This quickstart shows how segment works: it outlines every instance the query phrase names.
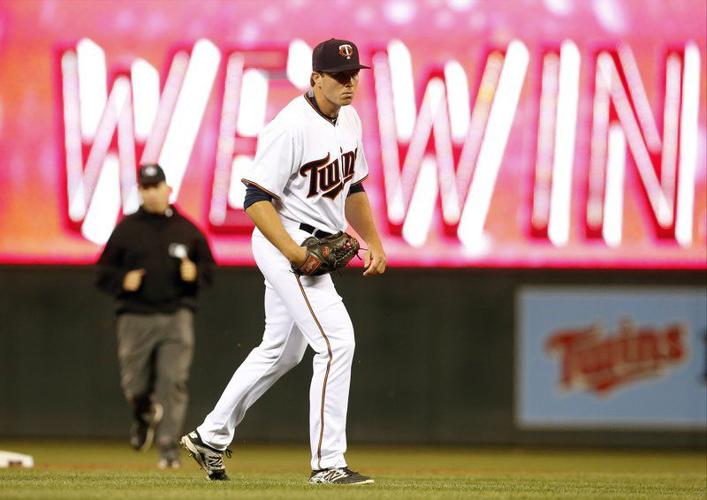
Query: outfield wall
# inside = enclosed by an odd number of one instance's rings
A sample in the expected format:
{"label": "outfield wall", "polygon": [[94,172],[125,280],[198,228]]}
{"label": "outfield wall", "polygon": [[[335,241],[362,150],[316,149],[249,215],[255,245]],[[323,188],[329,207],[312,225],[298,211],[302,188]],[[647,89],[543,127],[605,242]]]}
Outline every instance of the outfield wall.
{"label": "outfield wall", "polygon": [[[613,415],[608,406],[633,390],[649,391],[655,401],[689,390],[704,394],[705,350],[699,332],[687,330],[693,341],[671,351],[677,354],[637,380],[615,380],[609,390],[594,378],[590,388],[566,385],[558,398],[558,406],[579,397],[578,406],[595,397],[609,419],[598,425],[563,425],[562,414],[553,426],[541,422],[555,418],[533,411],[534,394],[520,395],[529,367],[522,363],[519,293],[524,290],[560,290],[579,287],[596,291],[663,290],[667,296],[686,292],[704,296],[704,271],[440,270],[391,269],[382,279],[361,279],[357,271],[347,271],[335,281],[347,304],[358,333],[349,411],[349,438],[351,442],[468,444],[647,446],[696,448],[706,446],[704,427],[693,424],[701,415],[691,407],[693,423],[668,415],[661,420],[633,422],[630,415]],[[120,394],[111,300],[93,289],[91,267],[53,267],[0,266],[0,436],[117,437],[127,434],[130,414]],[[186,424],[193,427],[212,406],[236,366],[259,340],[263,323],[262,276],[253,268],[220,268],[213,288],[202,295],[202,309],[197,319],[197,345],[190,383],[191,400]],[[249,411],[236,439],[264,441],[306,441],[311,351],[300,366],[287,375]],[[700,307],[686,312],[678,308],[677,315],[700,322],[703,317]],[[683,373],[687,382],[665,378]],[[666,390],[662,384],[692,384]],[[686,372],[690,366],[702,371],[695,376]],[[561,312],[548,309],[547,316],[554,318]],[[527,419],[518,414],[528,406]],[[638,411],[643,415],[652,411],[647,407]],[[550,398],[558,389],[548,388]],[[553,363],[551,356],[540,362]]]}

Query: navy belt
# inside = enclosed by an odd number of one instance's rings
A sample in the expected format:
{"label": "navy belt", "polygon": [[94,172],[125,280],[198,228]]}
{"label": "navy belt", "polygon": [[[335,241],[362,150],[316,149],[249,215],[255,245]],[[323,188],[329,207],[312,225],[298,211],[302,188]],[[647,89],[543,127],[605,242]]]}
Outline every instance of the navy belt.
{"label": "navy belt", "polygon": [[323,238],[327,237],[332,236],[332,234],[321,230],[319,230],[314,227],[310,225],[302,222],[299,226],[299,230],[300,229],[311,234],[317,238]]}

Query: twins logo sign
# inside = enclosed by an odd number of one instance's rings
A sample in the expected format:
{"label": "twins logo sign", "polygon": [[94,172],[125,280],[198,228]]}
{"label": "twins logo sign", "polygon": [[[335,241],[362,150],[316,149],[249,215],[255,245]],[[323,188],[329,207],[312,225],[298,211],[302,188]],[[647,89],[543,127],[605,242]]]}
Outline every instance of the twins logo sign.
{"label": "twins logo sign", "polygon": [[545,343],[546,353],[558,360],[560,371],[560,387],[565,390],[586,390],[602,396],[617,388],[645,378],[659,378],[666,375],[669,371],[682,365],[688,357],[688,348],[686,344],[687,330],[684,325],[675,324],[662,328],[648,325],[639,327],[631,320],[623,319],[616,333],[609,335],[601,325],[559,330],[548,337]]}
{"label": "twins logo sign", "polygon": [[704,332],[707,328],[707,305],[704,287],[606,287],[530,286],[523,288],[518,297],[518,355],[516,420],[521,427],[549,428],[566,426],[623,428],[638,425],[659,428],[704,428],[707,417],[707,392],[705,388]]}

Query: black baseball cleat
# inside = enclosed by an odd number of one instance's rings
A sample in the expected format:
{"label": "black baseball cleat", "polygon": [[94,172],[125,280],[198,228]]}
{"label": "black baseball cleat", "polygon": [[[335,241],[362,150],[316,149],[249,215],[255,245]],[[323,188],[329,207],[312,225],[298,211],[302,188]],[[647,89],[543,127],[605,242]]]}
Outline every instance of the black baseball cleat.
{"label": "black baseball cleat", "polygon": [[309,480],[309,484],[333,484],[354,485],[373,484],[374,480],[371,478],[360,474],[351,470],[347,467],[337,468],[323,469],[312,471]]}
{"label": "black baseball cleat", "polygon": [[224,453],[229,459],[231,456],[231,450],[227,448],[225,451],[218,450],[204,443],[196,430],[184,435],[180,441],[181,445],[188,451],[191,456],[207,474],[209,480],[228,480],[223,461]]}
{"label": "black baseball cleat", "polygon": [[181,467],[181,463],[179,455],[179,449],[176,444],[173,444],[169,446],[162,447],[160,451],[160,457],[157,465],[161,470],[170,469],[177,469]]}
{"label": "black baseball cleat", "polygon": [[130,444],[136,451],[146,451],[151,447],[154,441],[155,431],[163,416],[164,411],[163,406],[156,402],[151,404],[150,409],[135,419],[131,428]]}

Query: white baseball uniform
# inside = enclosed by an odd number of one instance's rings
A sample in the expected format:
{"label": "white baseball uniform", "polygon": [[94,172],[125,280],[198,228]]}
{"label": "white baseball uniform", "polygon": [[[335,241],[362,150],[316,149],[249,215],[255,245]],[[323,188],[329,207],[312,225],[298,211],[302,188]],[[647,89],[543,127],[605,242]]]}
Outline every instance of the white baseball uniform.
{"label": "white baseball uniform", "polygon": [[[265,330],[261,344],[253,350],[236,371],[213,410],[197,429],[203,441],[218,449],[225,449],[233,440],[235,429],[250,406],[283,375],[300,362],[308,344],[314,350],[313,373],[310,389],[310,436],[313,470],[345,467],[346,436],[345,431],[351,369],[355,343],[352,323],[329,275],[297,277],[292,271],[290,261],[255,228],[251,239],[254,259],[265,278]],[[330,234],[345,229],[345,201],[351,185],[360,182],[369,174],[362,147],[361,121],[352,106],[341,107],[335,124],[314,106],[306,96],[299,96],[290,102],[260,133],[255,160],[242,182],[254,185],[273,196],[273,204],[285,228],[296,242],[300,243],[312,235],[299,227],[302,222]]]}

